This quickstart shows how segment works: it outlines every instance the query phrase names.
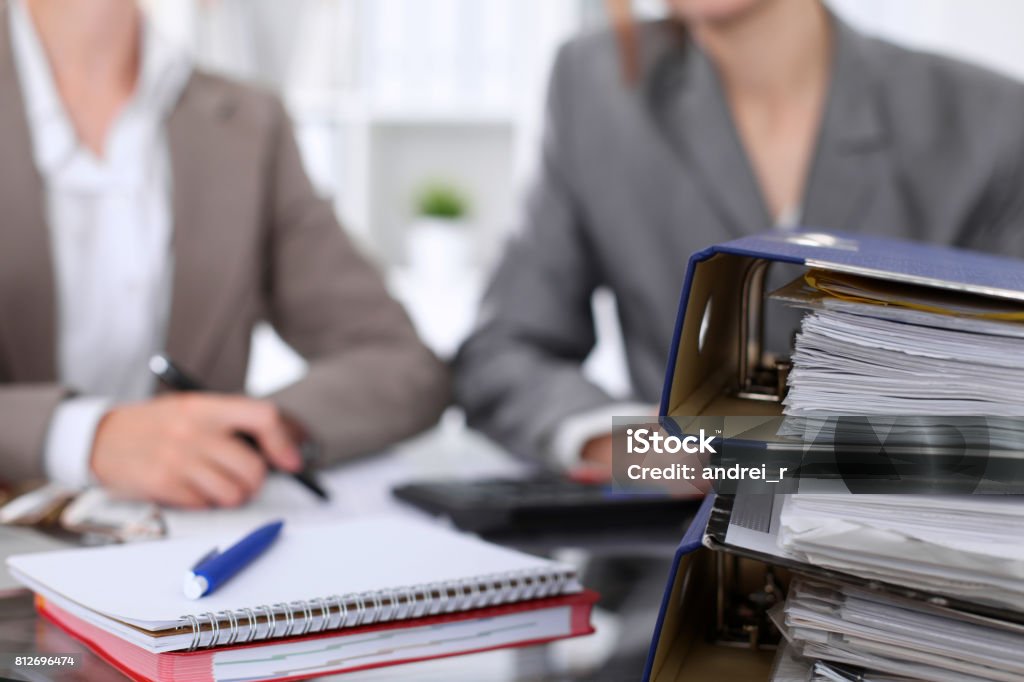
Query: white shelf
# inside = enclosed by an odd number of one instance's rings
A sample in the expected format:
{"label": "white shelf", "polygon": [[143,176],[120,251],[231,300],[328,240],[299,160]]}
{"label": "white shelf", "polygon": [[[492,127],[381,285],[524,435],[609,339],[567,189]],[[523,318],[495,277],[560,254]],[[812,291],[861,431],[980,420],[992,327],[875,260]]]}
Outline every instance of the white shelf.
{"label": "white shelf", "polygon": [[513,126],[517,122],[512,112],[475,111],[462,109],[440,110],[436,111],[408,109],[410,110],[384,109],[370,113],[369,122],[375,125],[400,126]]}
{"label": "white shelf", "polygon": [[205,64],[229,74],[264,77],[264,84],[280,89],[296,128],[300,148],[315,186],[331,200],[347,231],[382,265],[391,266],[403,263],[407,227],[413,220],[414,195],[432,179],[451,181],[470,196],[476,257],[485,263],[501,243],[501,233],[511,225],[520,173],[529,166],[540,115],[544,81],[555,46],[579,25],[581,0],[552,3],[548,0],[304,0],[287,9],[241,0],[209,6],[190,0],[174,6],[184,33],[191,34]]}
{"label": "white shelf", "polygon": [[384,106],[368,104],[360,94],[349,91],[311,90],[291,90],[284,95],[290,113],[296,121],[320,124],[331,123],[342,125],[368,124],[373,125],[506,125],[516,125],[516,113],[510,108],[482,108],[455,104],[432,108],[414,105],[400,106]]}

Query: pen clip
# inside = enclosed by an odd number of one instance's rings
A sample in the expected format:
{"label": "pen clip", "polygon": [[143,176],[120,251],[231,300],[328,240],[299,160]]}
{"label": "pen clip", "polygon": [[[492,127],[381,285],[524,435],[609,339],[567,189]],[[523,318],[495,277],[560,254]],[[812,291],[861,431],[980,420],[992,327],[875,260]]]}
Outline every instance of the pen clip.
{"label": "pen clip", "polygon": [[215,547],[202,556],[201,558],[194,563],[190,570],[193,572],[199,570],[202,565],[211,560],[220,554],[220,550]]}

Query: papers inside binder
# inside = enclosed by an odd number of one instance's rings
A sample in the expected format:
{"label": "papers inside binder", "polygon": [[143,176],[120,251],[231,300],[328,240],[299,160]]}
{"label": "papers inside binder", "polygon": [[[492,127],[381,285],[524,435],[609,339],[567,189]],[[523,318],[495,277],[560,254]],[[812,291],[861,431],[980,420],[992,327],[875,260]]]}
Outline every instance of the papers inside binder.
{"label": "papers inside binder", "polygon": [[795,340],[784,408],[786,415],[809,416],[820,414],[1024,416],[1024,304],[914,285],[890,283],[839,274],[810,271],[806,276],[773,293],[773,297],[807,310]]}

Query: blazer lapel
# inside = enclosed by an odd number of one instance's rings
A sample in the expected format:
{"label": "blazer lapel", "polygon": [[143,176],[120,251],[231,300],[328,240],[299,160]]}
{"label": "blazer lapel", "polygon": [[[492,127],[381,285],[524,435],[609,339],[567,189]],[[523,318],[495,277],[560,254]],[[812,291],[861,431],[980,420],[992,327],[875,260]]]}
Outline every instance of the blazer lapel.
{"label": "blazer lapel", "polygon": [[[737,132],[715,68],[705,54],[691,43],[684,50],[676,49],[668,49],[653,63],[647,85],[650,105],[657,124],[686,164],[686,170],[700,185],[730,231],[739,236],[775,225]],[[865,39],[834,17],[830,18],[835,31],[835,52],[826,104],[804,190],[802,224],[831,229],[852,229],[856,222],[858,207],[865,205],[875,176],[873,153],[885,146],[885,128],[871,88],[872,67],[862,45]]]}
{"label": "blazer lapel", "polygon": [[0,9],[0,99],[0,156],[3,164],[3,177],[0,183],[0,205],[3,211],[3,246],[0,250],[0,346],[1,362],[7,366],[8,380],[26,382],[48,382],[56,380],[56,315],[55,288],[49,230],[46,222],[43,184],[35,165],[28,122],[9,38],[8,10],[5,3]]}
{"label": "blazer lapel", "polygon": [[244,149],[245,141],[225,133],[224,120],[233,114],[235,102],[221,91],[206,87],[202,77],[193,74],[166,125],[171,160],[173,192],[173,227],[172,250],[174,259],[171,308],[166,337],[166,352],[187,369],[209,370],[211,352],[216,351],[217,331],[223,328],[218,316],[231,313],[225,302],[231,294],[225,287],[238,263],[231,255],[239,252],[238,236],[230,229],[236,198],[231,178],[243,164],[252,162]]}
{"label": "blazer lapel", "polygon": [[677,45],[653,66],[647,93],[656,124],[682,159],[686,171],[701,187],[702,193],[711,203],[722,219],[722,225],[737,236],[766,229],[773,224],[758,184],[736,131],[726,99],[713,65],[703,52],[690,43],[681,51]]}
{"label": "blazer lapel", "polygon": [[840,230],[857,230],[860,208],[867,206],[877,175],[877,152],[884,149],[887,138],[883,120],[872,86],[873,66],[863,48],[864,38],[835,18],[835,50],[830,87],[823,120],[804,195],[802,223],[808,226]]}

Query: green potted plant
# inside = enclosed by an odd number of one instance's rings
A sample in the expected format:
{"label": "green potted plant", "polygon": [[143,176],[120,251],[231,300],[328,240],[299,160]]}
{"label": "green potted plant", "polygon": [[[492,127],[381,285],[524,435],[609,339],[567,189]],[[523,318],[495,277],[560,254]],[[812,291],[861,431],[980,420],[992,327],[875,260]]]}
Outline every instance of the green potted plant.
{"label": "green potted plant", "polygon": [[415,219],[408,236],[408,262],[412,268],[426,274],[438,274],[455,272],[470,265],[472,244],[468,220],[470,205],[465,193],[455,184],[447,181],[433,180],[424,184],[415,196]]}
{"label": "green potted plant", "polygon": [[461,190],[453,184],[445,182],[434,181],[425,185],[417,195],[417,214],[422,217],[438,219],[451,222],[458,222],[465,218],[469,209],[468,202]]}

